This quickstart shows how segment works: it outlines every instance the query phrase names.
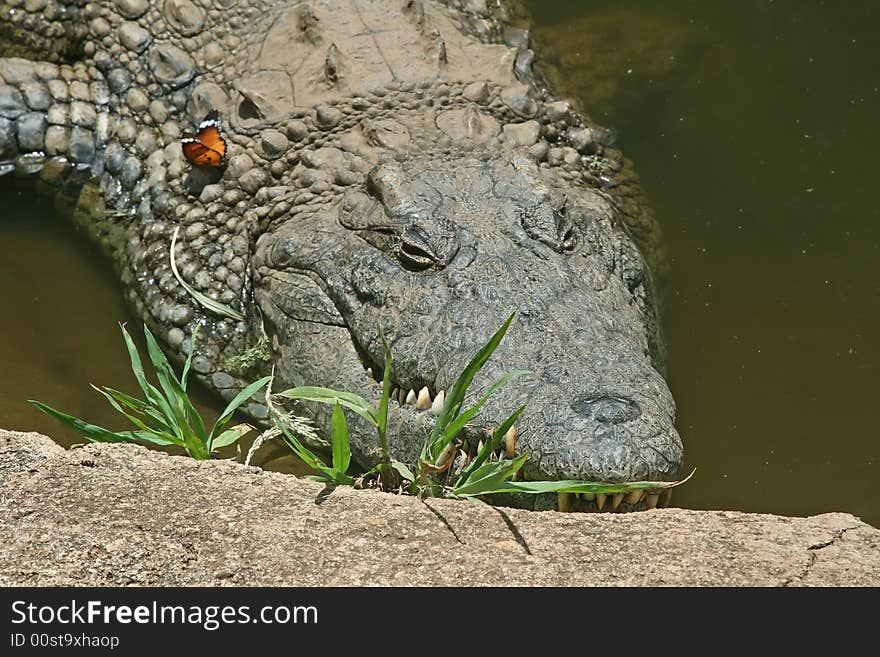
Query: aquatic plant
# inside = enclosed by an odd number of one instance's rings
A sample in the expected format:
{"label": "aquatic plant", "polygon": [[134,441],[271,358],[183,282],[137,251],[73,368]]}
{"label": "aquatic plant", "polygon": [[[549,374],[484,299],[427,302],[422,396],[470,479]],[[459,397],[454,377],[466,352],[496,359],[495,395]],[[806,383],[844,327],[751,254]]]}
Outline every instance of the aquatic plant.
{"label": "aquatic plant", "polygon": [[91,442],[128,442],[158,446],[179,446],[195,459],[208,459],[219,449],[235,443],[254,428],[245,422],[226,428],[238,408],[268,383],[271,377],[264,377],[248,385],[231,400],[209,430],[187,394],[188,375],[195,347],[195,339],[180,376],[177,376],[149,329],[144,324],[144,333],[149,357],[154,369],[159,388],[149,382],[135,344],[122,323],[121,329],[134,375],[144,395],[142,400],[109,387],[91,386],[106,398],[112,407],[134,425],[134,429],[123,431],[112,431],[77,418],[35,400],[27,400],[34,406]]}

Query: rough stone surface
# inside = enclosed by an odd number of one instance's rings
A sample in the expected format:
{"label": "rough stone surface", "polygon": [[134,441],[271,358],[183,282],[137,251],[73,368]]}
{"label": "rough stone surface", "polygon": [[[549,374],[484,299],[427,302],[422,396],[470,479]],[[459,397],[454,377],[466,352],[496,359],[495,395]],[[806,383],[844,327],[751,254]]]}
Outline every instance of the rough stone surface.
{"label": "rough stone surface", "polygon": [[880,531],[845,513],[798,518],[719,511],[659,510],[628,514],[567,514],[495,508],[445,500],[427,500],[345,488],[326,489],[318,483],[222,461],[198,462],[127,445],[93,445],[66,451],[40,434],[0,431],[0,585],[479,585],[880,586]]}

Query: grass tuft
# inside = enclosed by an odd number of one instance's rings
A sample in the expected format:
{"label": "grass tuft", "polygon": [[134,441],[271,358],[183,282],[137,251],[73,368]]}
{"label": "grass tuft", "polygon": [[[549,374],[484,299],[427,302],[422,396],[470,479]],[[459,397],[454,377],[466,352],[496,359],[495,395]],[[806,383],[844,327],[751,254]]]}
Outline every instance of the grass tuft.
{"label": "grass tuft", "polygon": [[148,381],[141,358],[134,343],[125,326],[120,324],[132,371],[145,398],[140,399],[108,387],[91,386],[106,398],[109,404],[135,427],[126,431],[113,431],[86,422],[35,400],[28,400],[38,409],[92,442],[131,442],[145,445],[164,446],[174,445],[182,448],[195,459],[202,460],[210,458],[217,450],[235,443],[255,428],[245,422],[227,428],[236,410],[267,383],[271,377],[265,377],[250,384],[231,400],[209,430],[191,401],[187,391],[188,376],[195,347],[195,339],[179,378],[145,324],[144,330],[149,358],[153,368],[158,387]]}

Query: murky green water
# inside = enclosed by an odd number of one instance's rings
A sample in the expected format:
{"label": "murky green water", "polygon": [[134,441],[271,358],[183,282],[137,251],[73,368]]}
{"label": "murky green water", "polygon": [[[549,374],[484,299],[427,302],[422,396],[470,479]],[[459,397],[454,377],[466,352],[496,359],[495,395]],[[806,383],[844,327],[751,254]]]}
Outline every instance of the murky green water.
{"label": "murky green water", "polygon": [[664,294],[670,383],[679,406],[679,423],[690,465],[698,468],[695,479],[675,494],[676,504],[693,508],[725,508],[799,515],[842,509],[880,526],[880,431],[878,425],[880,358],[880,206],[876,199],[877,156],[880,151],[880,47],[876,35],[880,4],[866,0],[843,3],[791,0],[732,2],[619,0],[611,1],[531,2],[537,24],[535,34],[547,59],[562,68],[557,80],[598,121],[616,129],[624,152],[634,161],[665,233],[671,271]]}
{"label": "murky green water", "polygon": [[[130,427],[89,384],[112,387],[141,397],[133,375],[118,324],[125,321],[145,363],[149,363],[142,334],[142,324],[124,303],[117,276],[99,250],[53,209],[50,202],[28,191],[15,190],[5,181],[0,187],[2,206],[0,213],[0,296],[3,310],[0,314],[0,428],[44,432],[66,447],[85,441],[27,403],[28,398],[39,400],[70,414],[115,431]],[[281,444],[265,446],[253,462],[275,470],[302,473],[305,469]],[[210,425],[222,411],[226,404],[192,379],[188,388],[195,406]],[[242,449],[247,451],[254,434],[242,441]],[[222,455],[234,457],[234,449],[228,448]]]}
{"label": "murky green water", "polygon": [[[0,240],[3,256],[0,260],[0,292],[4,306],[0,326],[0,427],[44,432],[66,446],[84,441],[25,402],[32,398],[111,429],[127,428],[101,395],[91,389],[89,383],[117,388],[134,394],[138,393],[118,324],[125,321],[138,346],[144,363],[148,363],[142,335],[142,323],[133,316],[123,301],[117,277],[99,251],[44,199],[26,191],[13,191],[7,186],[0,188],[4,204],[0,219]],[[195,404],[212,420],[223,408],[208,391],[193,384],[192,389]]]}
{"label": "murky green water", "polygon": [[25,400],[34,398],[99,424],[115,422],[114,414],[88,384],[92,382],[128,390],[132,383],[117,322],[131,321],[112,270],[96,250],[44,201],[32,193],[12,192],[4,186],[0,216],[0,292],[3,308],[0,324],[0,427],[39,431],[55,436],[61,443],[82,442],[59,428],[58,424],[28,405]]}
{"label": "murky green water", "polygon": [[[670,382],[679,406],[679,425],[696,477],[676,493],[675,504],[692,508],[722,508],[801,515],[834,510],[848,511],[880,526],[878,422],[880,295],[880,206],[873,197],[880,141],[875,119],[880,113],[880,48],[873,45],[880,6],[872,2],[825,3],[789,0],[738,2],[616,0],[532,2],[542,54],[563,68],[556,84],[580,99],[593,117],[618,131],[620,145],[637,166],[665,233],[671,272],[664,294]],[[23,401],[35,397],[100,424],[118,427],[115,415],[87,383],[134,389],[116,322],[127,321],[140,330],[125,308],[112,270],[85,240],[33,196],[10,195],[4,188],[0,225],[0,295],[0,426],[42,431],[68,444],[75,439]],[[202,396],[201,404],[211,416],[220,409]]]}

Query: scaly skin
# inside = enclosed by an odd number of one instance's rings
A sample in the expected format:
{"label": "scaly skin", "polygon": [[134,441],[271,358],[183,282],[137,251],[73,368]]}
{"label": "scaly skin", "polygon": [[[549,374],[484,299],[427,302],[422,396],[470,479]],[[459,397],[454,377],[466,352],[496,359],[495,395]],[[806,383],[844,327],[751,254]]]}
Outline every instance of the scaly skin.
{"label": "scaly skin", "polygon": [[[514,310],[518,314],[501,346],[474,383],[473,398],[509,369],[533,370],[496,395],[466,436],[472,444],[522,403],[527,407],[517,426],[516,451],[529,455],[525,477],[624,481],[671,478],[679,472],[683,450],[674,426],[674,402],[660,373],[661,347],[651,277],[634,241],[654,245],[658,233],[628,164],[607,142],[608,133],[544,91],[530,68],[532,55],[522,31],[504,29],[505,11],[480,9],[479,2],[404,1],[217,2],[121,0],[100,3],[5,0],[0,6],[1,54],[29,57],[0,59],[0,172],[33,182],[100,242],[116,265],[130,300],[173,355],[182,360],[199,330],[193,370],[225,398],[274,366],[281,385],[321,385],[377,398],[382,359],[381,326],[395,356],[392,378],[396,387],[434,394],[449,387],[465,363]],[[230,148],[228,167],[205,172],[184,162],[178,139],[212,108],[220,110]],[[410,404],[392,404],[391,448],[401,460],[413,460],[434,417]],[[173,277],[168,259],[172,232],[181,227],[175,258],[182,276],[192,286],[245,315],[244,322],[218,317],[200,306]],[[355,459],[365,467],[377,459],[375,431],[354,417],[350,420]],[[328,407],[309,408],[319,426],[329,426]],[[258,420],[267,412],[256,400],[247,409]]]}

